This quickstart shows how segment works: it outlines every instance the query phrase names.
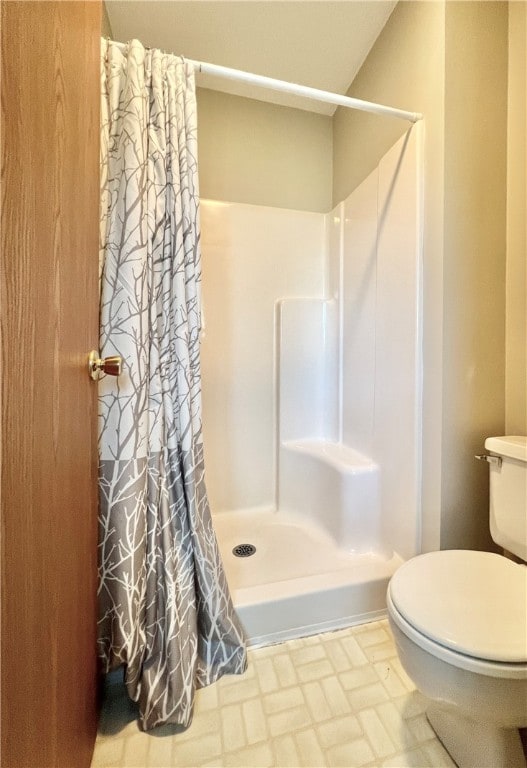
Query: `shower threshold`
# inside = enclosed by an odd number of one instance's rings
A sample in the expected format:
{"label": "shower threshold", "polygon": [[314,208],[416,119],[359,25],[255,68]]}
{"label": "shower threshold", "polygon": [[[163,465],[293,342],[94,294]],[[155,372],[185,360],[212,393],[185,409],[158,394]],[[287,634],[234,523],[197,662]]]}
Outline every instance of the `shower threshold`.
{"label": "shower threshold", "polygon": [[[250,645],[267,645],[289,639],[376,620],[386,613],[385,595],[389,579],[403,561],[396,553],[388,556],[379,551],[358,554],[340,549],[332,538],[319,526],[297,516],[269,509],[218,513],[214,515],[214,525],[233,601],[243,625]],[[252,544],[256,551],[249,557],[236,557],[233,551],[239,544]]]}

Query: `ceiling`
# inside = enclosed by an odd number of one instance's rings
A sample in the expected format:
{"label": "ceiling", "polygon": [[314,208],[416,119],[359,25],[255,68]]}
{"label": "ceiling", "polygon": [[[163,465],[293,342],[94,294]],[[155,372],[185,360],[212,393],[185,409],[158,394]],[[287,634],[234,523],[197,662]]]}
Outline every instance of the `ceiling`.
{"label": "ceiling", "polygon": [[[105,0],[114,39],[123,42],[136,37],[147,46],[160,48],[193,59],[234,68],[342,94],[346,92],[394,8],[397,0],[290,0],[286,2],[279,0],[239,0],[235,1],[213,0]],[[203,87],[332,115],[336,106],[304,99],[214,77],[197,74],[197,84]]]}

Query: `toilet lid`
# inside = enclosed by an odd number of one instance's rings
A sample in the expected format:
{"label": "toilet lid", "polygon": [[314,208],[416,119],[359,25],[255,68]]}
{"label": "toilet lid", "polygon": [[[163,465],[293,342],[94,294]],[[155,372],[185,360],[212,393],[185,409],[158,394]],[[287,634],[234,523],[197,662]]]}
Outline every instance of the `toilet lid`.
{"label": "toilet lid", "polygon": [[391,598],[397,610],[414,628],[432,640],[459,653],[483,659],[505,662],[527,662],[527,568],[497,554],[464,550],[448,550],[424,554],[407,561],[392,577],[389,588]]}

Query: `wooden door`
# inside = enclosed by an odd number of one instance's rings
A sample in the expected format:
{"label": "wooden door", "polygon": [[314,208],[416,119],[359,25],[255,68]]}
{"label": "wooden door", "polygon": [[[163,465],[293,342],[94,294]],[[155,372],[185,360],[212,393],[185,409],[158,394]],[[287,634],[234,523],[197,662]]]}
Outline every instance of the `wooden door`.
{"label": "wooden door", "polygon": [[3,768],[83,768],[90,765],[96,726],[96,424],[95,385],[87,376],[87,353],[98,344],[97,256],[98,242],[99,68],[100,2],[68,2],[2,2],[2,539],[2,630],[1,715]]}

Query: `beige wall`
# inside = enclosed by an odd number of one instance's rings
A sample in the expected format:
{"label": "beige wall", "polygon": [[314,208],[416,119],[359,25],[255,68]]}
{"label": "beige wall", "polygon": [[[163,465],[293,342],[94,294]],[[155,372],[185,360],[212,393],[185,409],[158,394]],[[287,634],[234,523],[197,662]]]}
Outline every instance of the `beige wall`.
{"label": "beige wall", "polygon": [[112,30],[108,15],[106,5],[103,1],[102,7],[101,24],[101,36],[104,37],[113,38]]}
{"label": "beige wall", "polygon": [[309,211],[326,212],[331,209],[332,155],[332,125],[330,117],[200,88],[197,92],[200,183],[200,195],[205,198],[226,201],[247,203]]}
{"label": "beige wall", "polygon": [[485,436],[503,433],[505,425],[505,284],[506,236],[507,64],[508,5],[502,2],[451,2],[446,2],[445,129],[444,311],[443,423],[442,505],[441,548],[492,548],[488,525],[488,473],[486,465],[474,461],[474,454],[483,452]]}
{"label": "beige wall", "polygon": [[[349,95],[424,113],[425,212],[423,254],[423,546],[491,548],[488,530],[488,475],[485,465],[473,461],[474,453],[482,451],[486,435],[505,432],[505,235],[507,47],[508,4],[503,2],[409,1],[398,4],[350,89]],[[198,109],[201,195],[206,198],[323,212],[345,197],[370,173],[380,158],[408,128],[402,121],[339,109],[332,120],[327,117],[198,88]],[[525,294],[519,287],[524,274],[525,172],[509,172],[507,356],[507,425],[515,431],[525,407],[525,366],[521,356],[525,349]],[[522,75],[510,75],[510,98],[525,122],[525,69]],[[509,122],[510,157],[520,157],[525,150],[525,123],[520,120],[517,134]],[[525,22],[522,37],[515,24],[511,37],[511,62],[525,61]],[[514,20],[523,12],[519,3],[513,3]]]}
{"label": "beige wall", "polygon": [[[427,119],[427,136],[434,154],[442,143],[441,137],[444,66],[444,2],[415,2],[399,2],[347,93],[351,96],[407,110],[424,112]],[[399,119],[384,117],[339,107],[334,116],[334,148],[333,205],[345,199],[377,165],[379,160],[408,128],[408,122]]]}
{"label": "beige wall", "polygon": [[[441,455],[442,349],[443,210],[444,102],[445,2],[401,2],[396,7],[348,93],[352,96],[424,113],[425,140],[424,178],[425,212],[423,254],[423,446],[422,487],[424,516],[422,534],[424,549],[438,549],[440,540],[441,489]],[[375,167],[379,159],[409,126],[402,121],[339,108],[334,118],[334,203],[343,198]]]}
{"label": "beige wall", "polygon": [[[505,431],[505,246],[507,59],[507,2],[454,2],[399,2],[352,86],[349,95],[424,113],[425,119],[425,210],[423,256],[423,549],[454,547],[492,548],[488,527],[488,474],[486,466],[474,461],[474,454],[483,450],[484,437]],[[368,174],[380,156],[406,128],[403,123],[339,109],[334,120],[334,168],[333,197],[335,204]]]}
{"label": "beige wall", "polygon": [[527,2],[512,2],[509,6],[509,69],[508,116],[508,169],[507,245],[506,310],[506,434],[527,434],[527,304],[526,297],[527,281],[526,222],[527,200],[526,192],[527,166],[526,98],[527,90]]}
{"label": "beige wall", "polygon": [[[197,88],[200,197],[216,200],[245,203],[325,213],[332,208],[332,117],[201,88]],[[103,2],[102,29],[102,37],[113,37],[106,8]]]}

